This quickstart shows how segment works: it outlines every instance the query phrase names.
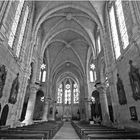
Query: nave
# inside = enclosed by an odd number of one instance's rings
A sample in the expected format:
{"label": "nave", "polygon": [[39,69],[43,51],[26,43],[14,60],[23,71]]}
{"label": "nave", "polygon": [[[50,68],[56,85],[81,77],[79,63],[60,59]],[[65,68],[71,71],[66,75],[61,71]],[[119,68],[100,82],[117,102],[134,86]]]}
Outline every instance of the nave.
{"label": "nave", "polygon": [[[67,136],[68,132],[74,131],[71,127],[71,123],[80,138],[95,138],[95,133],[97,138],[104,138],[104,134],[107,138],[112,138],[111,131],[107,127],[114,128],[113,136],[114,138],[123,137],[127,137],[128,132],[123,132],[130,129],[139,133],[135,136],[134,131],[129,138],[139,136],[140,126],[140,2],[129,0],[104,0],[100,1],[96,0],[86,0],[82,1],[72,0],[57,1],[43,0],[1,0],[0,3],[0,130],[0,134],[1,138],[17,138],[52,139],[56,135],[56,139],[60,136],[73,138],[74,136]],[[95,132],[93,129],[105,126],[108,132],[99,130]],[[99,123],[100,126],[90,124]],[[83,125],[83,121],[89,122]],[[72,122],[77,121],[77,123]]]}
{"label": "nave", "polygon": [[90,122],[86,121],[49,121],[47,122],[36,122],[36,123],[31,125],[14,128],[1,128],[0,131],[0,139],[40,139],[44,140],[49,139],[55,140],[53,139],[61,139],[59,140],[66,139],[72,139],[70,140],[77,139],[88,139],[86,140],[93,139],[140,139],[140,131],[136,130],[129,129],[115,128],[110,126],[110,127],[99,124],[90,124]]}
{"label": "nave", "polygon": [[72,125],[71,126],[71,122],[65,122],[64,124],[56,134],[53,138],[54,139],[79,139],[79,137],[75,131]]}

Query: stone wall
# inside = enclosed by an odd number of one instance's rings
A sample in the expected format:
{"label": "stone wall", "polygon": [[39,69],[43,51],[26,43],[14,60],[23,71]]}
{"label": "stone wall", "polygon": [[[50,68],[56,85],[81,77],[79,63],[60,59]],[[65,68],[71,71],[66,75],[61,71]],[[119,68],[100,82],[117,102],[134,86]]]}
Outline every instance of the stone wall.
{"label": "stone wall", "polygon": [[[9,111],[6,124],[7,125],[15,126],[16,124],[19,120],[21,113],[24,99],[26,87],[27,85],[27,81],[29,77],[30,73],[30,67],[26,65],[25,64],[24,58],[26,53],[26,46],[29,45],[29,42],[25,42],[27,41],[27,37],[30,31],[26,29],[26,33],[24,36],[23,42],[21,50],[22,57],[18,58],[16,57],[15,53],[15,49],[12,49],[10,48],[8,44],[8,40],[12,24],[12,22],[11,22],[14,18],[15,13],[17,5],[17,2],[15,1],[8,1],[8,3],[4,1],[4,2],[8,4],[5,6],[5,10],[1,11],[0,10],[0,14],[4,14],[3,18],[1,22],[0,31],[0,65],[4,65],[6,67],[7,73],[6,79],[3,91],[3,95],[0,99],[1,107],[0,117],[1,116],[3,107],[4,107],[7,103],[9,107]],[[19,87],[17,99],[16,103],[14,104],[9,103],[8,101],[10,94],[12,83],[15,78],[17,73],[19,73]],[[28,5],[29,7],[29,15],[31,15],[31,11],[32,3],[30,2],[25,2],[23,8],[24,9],[23,12],[24,12],[26,6]],[[30,18],[29,17],[26,27],[28,27],[31,23]],[[16,43],[14,43],[13,46],[13,48],[17,47],[16,46]],[[21,16],[21,22],[24,16]],[[17,33],[19,33],[19,29],[17,29]],[[20,26],[17,28],[21,28],[21,24]],[[16,38],[14,42],[16,42],[17,39]],[[26,56],[27,59],[30,56]]]}
{"label": "stone wall", "polygon": [[[134,14],[138,13],[137,9],[134,6],[135,1],[131,2],[125,1],[123,3],[124,16],[125,16],[126,23],[129,39],[129,44],[127,48],[125,50],[121,50],[121,55],[116,61],[115,58],[111,59],[110,60],[108,66],[108,73],[110,85],[110,89],[111,97],[113,104],[113,108],[115,112],[114,114],[115,118],[115,122],[118,126],[123,127],[125,126],[130,127],[139,127],[139,123],[135,123],[137,122],[131,120],[130,112],[129,107],[134,106],[136,107],[137,114],[138,116],[138,120],[140,120],[140,100],[134,100],[132,90],[130,83],[129,74],[130,68],[129,64],[129,60],[131,59],[136,67],[140,69],[140,45],[139,30],[134,30],[138,23],[136,19],[136,15]],[[118,101],[118,97],[116,85],[117,81],[117,77],[116,74],[119,73],[120,77],[122,80],[124,87],[124,88],[126,95],[127,100],[127,104],[123,105],[120,105]],[[108,52],[109,53],[104,55],[108,55],[108,57],[113,57],[112,52],[110,44],[110,45],[107,46]],[[111,39],[111,35],[109,34],[109,30],[106,31],[108,31],[107,34],[108,34],[110,39]],[[105,27],[109,29],[109,22],[108,23],[108,27]],[[132,11],[132,8],[134,8],[134,11]],[[131,5],[132,7],[129,6]],[[131,8],[131,12],[130,10]]]}

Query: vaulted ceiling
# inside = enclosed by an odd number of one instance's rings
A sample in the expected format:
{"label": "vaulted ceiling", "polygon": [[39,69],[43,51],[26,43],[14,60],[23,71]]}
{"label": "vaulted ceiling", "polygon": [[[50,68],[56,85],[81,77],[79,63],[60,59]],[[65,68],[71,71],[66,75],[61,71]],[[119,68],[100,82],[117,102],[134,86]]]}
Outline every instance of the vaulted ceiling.
{"label": "vaulted ceiling", "polygon": [[40,47],[40,53],[45,56],[51,69],[50,71],[58,70],[56,69],[65,63],[71,62],[69,63],[75,65],[80,69],[82,73],[86,73],[86,70],[87,60],[89,48],[93,48],[89,50],[91,50],[94,56],[94,58],[96,57],[95,34],[98,30],[102,30],[103,26],[103,17],[104,13],[105,1],[69,1],[49,1],[45,0],[47,1],[36,1],[34,2],[35,6],[34,17],[34,26],[33,35],[36,39],[38,33],[40,32],[41,40]]}

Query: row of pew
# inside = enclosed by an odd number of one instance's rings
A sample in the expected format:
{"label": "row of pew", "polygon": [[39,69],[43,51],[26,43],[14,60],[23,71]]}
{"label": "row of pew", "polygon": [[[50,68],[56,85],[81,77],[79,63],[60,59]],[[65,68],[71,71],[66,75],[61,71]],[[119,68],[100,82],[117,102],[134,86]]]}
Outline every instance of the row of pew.
{"label": "row of pew", "polygon": [[21,127],[11,128],[6,129],[2,130],[0,130],[0,139],[52,139],[53,137],[62,126],[63,124],[63,122],[56,122],[50,121],[52,122],[43,122],[30,125]]}
{"label": "row of pew", "polygon": [[128,130],[120,129],[109,127],[104,126],[100,125],[92,124],[94,125],[80,123],[81,122],[75,122],[71,121],[72,125],[80,138],[81,139],[140,139],[140,131],[132,131]]}

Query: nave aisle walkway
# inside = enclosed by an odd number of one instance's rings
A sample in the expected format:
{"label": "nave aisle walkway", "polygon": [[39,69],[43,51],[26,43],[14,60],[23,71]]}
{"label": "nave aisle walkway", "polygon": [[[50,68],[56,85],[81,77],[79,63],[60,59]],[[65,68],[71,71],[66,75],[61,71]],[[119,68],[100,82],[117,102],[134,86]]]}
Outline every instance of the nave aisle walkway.
{"label": "nave aisle walkway", "polygon": [[64,124],[56,134],[53,139],[81,139],[79,137],[75,131],[71,124],[71,122],[64,122]]}

